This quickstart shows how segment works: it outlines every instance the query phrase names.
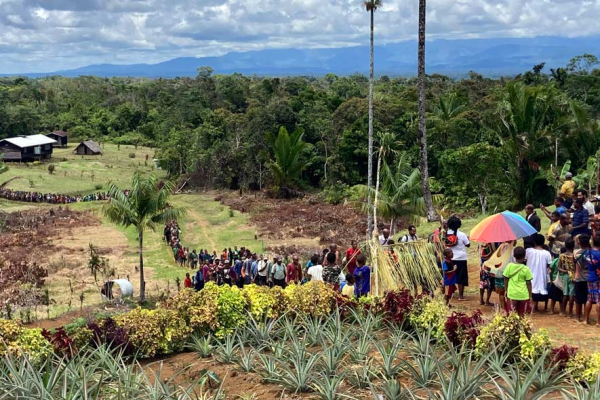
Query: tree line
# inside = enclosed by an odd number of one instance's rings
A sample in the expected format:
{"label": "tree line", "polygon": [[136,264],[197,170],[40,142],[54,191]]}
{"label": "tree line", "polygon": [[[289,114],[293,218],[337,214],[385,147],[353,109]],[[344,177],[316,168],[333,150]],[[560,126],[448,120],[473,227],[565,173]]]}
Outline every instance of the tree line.
{"label": "tree line", "polygon": [[[299,190],[323,189],[334,200],[350,192],[354,186],[366,184],[368,171],[369,79],[363,75],[311,77],[300,76],[280,78],[234,75],[215,75],[210,67],[200,67],[195,78],[155,79],[79,77],[75,78],[54,77],[30,79],[20,77],[0,79],[0,138],[48,132],[57,129],[66,130],[73,136],[117,143],[155,146],[162,167],[174,176],[185,175],[195,187],[258,189],[273,185]],[[600,147],[600,71],[597,58],[591,55],[576,56],[566,67],[545,71],[543,63],[516,77],[493,79],[471,72],[466,78],[457,80],[433,73],[424,77],[430,183],[433,194],[443,194],[444,202],[454,209],[495,208],[513,208],[532,201],[546,201],[553,195],[552,178],[569,161],[570,169],[587,185],[597,180],[597,152]],[[419,200],[421,190],[414,176],[420,158],[417,78],[379,76],[374,79],[372,116],[374,148],[372,162],[381,172],[381,199],[393,196],[382,191],[416,181],[406,192]],[[394,151],[378,151],[383,140],[389,140]]]}

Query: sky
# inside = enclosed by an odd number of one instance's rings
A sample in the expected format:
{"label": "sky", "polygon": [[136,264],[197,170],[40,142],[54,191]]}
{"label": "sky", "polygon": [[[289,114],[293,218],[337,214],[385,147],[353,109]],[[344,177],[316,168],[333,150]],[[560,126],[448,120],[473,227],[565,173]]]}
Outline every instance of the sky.
{"label": "sky", "polygon": [[[0,0],[0,73],[46,72],[104,63],[126,64],[159,62],[182,56],[217,56],[233,51],[246,51],[270,48],[314,48],[366,45],[369,39],[369,16],[359,0],[72,0]],[[600,35],[600,0],[428,0],[428,39],[449,39],[549,36],[575,37]],[[375,13],[376,45],[414,39],[417,32],[418,0],[383,0],[383,6]]]}

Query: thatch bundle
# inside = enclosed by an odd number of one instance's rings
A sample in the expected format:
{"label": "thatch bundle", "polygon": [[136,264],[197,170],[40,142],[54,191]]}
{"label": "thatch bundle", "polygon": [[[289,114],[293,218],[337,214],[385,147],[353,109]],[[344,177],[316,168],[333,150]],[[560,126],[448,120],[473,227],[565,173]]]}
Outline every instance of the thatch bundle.
{"label": "thatch bundle", "polygon": [[429,243],[425,240],[381,246],[377,238],[368,243],[373,270],[372,294],[382,296],[385,292],[404,288],[416,293],[420,288],[427,288],[433,291],[441,285],[442,275],[437,260],[442,260],[443,245],[439,243]]}

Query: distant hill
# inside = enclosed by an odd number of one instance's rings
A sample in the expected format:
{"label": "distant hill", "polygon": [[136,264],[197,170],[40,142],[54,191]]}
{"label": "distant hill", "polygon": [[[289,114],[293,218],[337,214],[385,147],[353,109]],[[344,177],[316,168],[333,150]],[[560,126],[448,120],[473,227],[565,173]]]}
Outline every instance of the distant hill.
{"label": "distant hill", "polygon": [[[83,75],[94,75],[103,77],[122,76],[157,78],[158,77],[195,76],[197,67],[210,66],[219,74],[241,73],[249,75],[274,76],[307,75],[321,76],[330,73],[345,75],[356,73],[368,73],[369,46],[354,47],[319,49],[279,49],[245,52],[234,52],[218,57],[193,58],[189,57],[177,58],[157,64],[134,64],[128,65],[100,64],[69,70],[62,70],[51,73],[24,73],[19,75],[34,77],[57,75],[71,77]],[[586,53],[600,55],[600,37],[572,38],[539,37],[531,38],[476,39],[460,40],[436,40],[427,43],[427,72],[444,74],[455,77],[465,76],[470,70],[492,77],[517,74],[531,69],[533,65],[546,61],[546,68],[564,67],[572,57]],[[376,47],[376,75],[409,76],[416,75],[417,41],[407,41]]]}

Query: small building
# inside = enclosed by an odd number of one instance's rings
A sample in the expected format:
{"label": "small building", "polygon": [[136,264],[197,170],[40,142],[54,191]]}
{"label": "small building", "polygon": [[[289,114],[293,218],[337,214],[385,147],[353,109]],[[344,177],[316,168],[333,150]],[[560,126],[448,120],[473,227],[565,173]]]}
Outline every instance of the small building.
{"label": "small building", "polygon": [[79,155],[98,155],[102,154],[102,151],[99,144],[96,142],[91,140],[87,140],[82,142],[78,145],[74,151],[74,153],[78,154]]}
{"label": "small building", "polygon": [[46,135],[47,136],[55,140],[56,140],[57,144],[56,143],[55,147],[66,147],[68,143],[68,134],[66,131],[58,130],[57,131],[51,132]]}
{"label": "small building", "polygon": [[13,161],[22,162],[39,161],[52,158],[53,147],[57,142],[53,139],[41,134],[35,134],[37,135],[25,136],[21,136],[0,140],[0,151],[3,161]]}

